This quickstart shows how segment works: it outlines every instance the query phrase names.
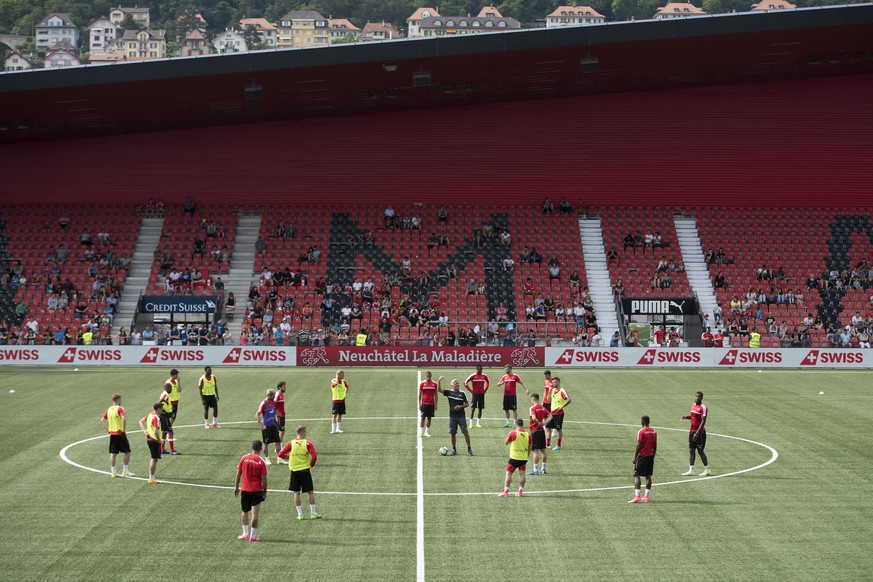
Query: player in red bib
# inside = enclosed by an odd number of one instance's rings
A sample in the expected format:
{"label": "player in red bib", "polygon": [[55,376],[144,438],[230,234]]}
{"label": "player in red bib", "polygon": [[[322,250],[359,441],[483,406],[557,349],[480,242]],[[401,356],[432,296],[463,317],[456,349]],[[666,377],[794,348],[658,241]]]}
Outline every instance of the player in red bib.
{"label": "player in red bib", "polygon": [[[531,475],[546,474],[547,450],[545,433],[547,424],[553,419],[549,412],[544,406],[540,404],[539,395],[535,393],[531,395],[531,405],[529,416],[531,445],[531,449],[533,456],[533,467],[529,474]],[[537,458],[542,458],[540,469],[537,469]]]}
{"label": "player in red bib", "polygon": [[267,491],[267,467],[260,455],[262,450],[262,442],[256,439],[252,444],[251,453],[243,456],[239,461],[234,490],[234,496],[239,498],[241,490],[242,528],[242,534],[238,539],[254,542],[260,541],[257,534],[260,505],[266,499]]}
{"label": "player in red bib", "polygon": [[[277,385],[275,399],[277,417],[277,421],[280,439],[284,442],[285,428],[285,419],[286,415],[285,408],[285,403],[286,381],[280,381]],[[279,463],[282,463],[281,458]]]}
{"label": "player in red bib", "polygon": [[[505,413],[506,423],[502,426],[505,428],[514,426],[514,421],[517,420],[517,404],[516,385],[521,384],[524,389],[527,396],[531,395],[529,390],[519,376],[513,373],[511,364],[504,367],[505,373],[498,382],[498,386],[504,386],[503,409]],[[512,421],[510,421],[510,411],[512,415]]]}
{"label": "player in red bib", "polygon": [[[655,430],[649,426],[650,422],[649,416],[645,415],[641,417],[641,423],[642,427],[637,436],[637,445],[633,461],[634,467],[634,477],[635,497],[628,503],[637,503],[641,502],[648,503],[652,484],[653,463],[657,448],[657,434]],[[640,496],[641,477],[646,477],[646,485],[644,496]]]}
{"label": "player in red bib", "polygon": [[708,465],[708,460],[704,451],[706,442],[706,433],[705,426],[708,415],[708,407],[702,403],[703,397],[703,393],[699,391],[695,393],[695,403],[691,406],[691,415],[680,417],[684,420],[691,420],[689,439],[689,470],[681,475],[684,476],[694,476],[695,454],[697,450],[704,465],[704,470],[699,476],[706,476],[711,475]]}
{"label": "player in red bib", "polygon": [[420,415],[421,415],[420,422],[419,436],[430,437],[429,430],[431,424],[431,420],[435,414],[437,407],[435,396],[438,388],[438,384],[432,380],[432,373],[428,370],[425,375],[425,380],[419,384],[419,390],[418,399]]}
{"label": "player in red bib", "polygon": [[[488,376],[483,373],[483,367],[480,365],[476,365],[476,372],[467,377],[464,381],[463,385],[465,389],[471,393],[471,409],[470,426],[481,427],[481,419],[485,401],[485,394],[489,388],[490,384]],[[473,423],[474,416],[478,408],[478,415],[475,426]]]}

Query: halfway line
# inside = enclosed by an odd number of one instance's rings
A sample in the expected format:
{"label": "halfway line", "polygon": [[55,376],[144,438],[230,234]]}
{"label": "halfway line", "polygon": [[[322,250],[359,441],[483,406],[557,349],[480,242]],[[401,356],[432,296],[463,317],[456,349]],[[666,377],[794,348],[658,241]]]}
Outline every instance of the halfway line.
{"label": "halfway line", "polygon": [[[425,582],[425,577],[424,532],[424,502],[423,479],[423,446],[422,442],[423,438],[421,432],[418,427],[420,421],[416,421],[417,443],[417,467],[416,472],[417,476],[416,507],[416,544],[417,582]],[[416,392],[421,383],[421,372],[419,369],[418,374],[418,383]],[[418,401],[418,396],[416,396],[416,404]]]}

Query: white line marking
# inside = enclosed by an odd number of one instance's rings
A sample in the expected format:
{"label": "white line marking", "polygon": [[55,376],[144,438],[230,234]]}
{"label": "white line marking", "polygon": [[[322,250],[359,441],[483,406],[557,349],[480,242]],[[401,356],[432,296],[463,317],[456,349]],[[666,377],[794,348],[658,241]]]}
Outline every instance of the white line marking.
{"label": "white line marking", "polygon": [[[425,575],[424,532],[424,494],[423,471],[423,440],[421,432],[418,428],[421,421],[415,423],[418,434],[417,442],[416,493],[416,552],[417,574],[417,582],[425,582]],[[421,383],[421,372],[419,369],[418,374],[418,383],[416,386],[416,392]],[[416,404],[418,401],[418,396],[416,396]]]}
{"label": "white line marking", "polygon": [[[423,497],[486,496],[494,496],[493,492],[425,493],[423,489],[422,439],[418,438],[418,469],[422,478],[418,492],[360,492],[338,491],[319,491],[319,495],[360,495],[386,497],[417,497],[417,502],[423,504]],[[723,474],[685,479],[652,484],[654,486],[663,486],[693,483],[734,476],[754,471],[772,465],[780,456],[773,447],[763,443],[740,437],[709,432],[708,436],[725,438],[748,443],[767,449],[772,456],[765,462],[753,467]],[[81,440],[67,445],[58,454],[64,462],[81,469],[105,475],[110,475],[109,471],[88,467],[75,462],[68,458],[67,451],[77,445],[101,439],[108,438],[108,434]],[[575,489],[537,491],[525,490],[526,495],[560,494],[593,492],[632,489],[632,485]],[[233,486],[228,486],[160,480],[161,483],[213,489],[233,490]],[[565,424],[582,424],[638,428],[635,424],[614,423],[590,421],[577,421],[565,420]],[[363,417],[352,419],[365,421],[378,420],[407,420],[419,417]],[[653,427],[659,430],[687,432],[688,428]],[[249,421],[223,422],[224,425],[249,424],[257,422],[253,420]],[[298,421],[327,421],[327,418],[292,419]],[[173,427],[177,429],[200,427],[200,424]],[[283,489],[269,489],[270,492],[290,493]],[[127,477],[126,479],[146,481],[144,477]],[[502,418],[485,418],[484,420],[502,421]],[[141,433],[143,431],[134,431],[127,434]]]}

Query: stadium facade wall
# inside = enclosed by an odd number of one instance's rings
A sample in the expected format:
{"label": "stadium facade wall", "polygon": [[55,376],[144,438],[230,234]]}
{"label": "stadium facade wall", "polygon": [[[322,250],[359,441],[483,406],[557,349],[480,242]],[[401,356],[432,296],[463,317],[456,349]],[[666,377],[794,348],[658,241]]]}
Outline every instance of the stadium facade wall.
{"label": "stadium facade wall", "polygon": [[49,346],[0,346],[0,366],[221,366],[352,367],[356,366],[457,367],[470,368],[480,363],[487,367],[501,367],[507,364],[517,367],[618,368],[702,368],[717,369],[740,368],[771,369],[873,369],[873,353],[869,350],[835,349],[658,348],[519,348],[485,347],[457,348],[433,347],[202,347],[142,346],[110,347]]}
{"label": "stadium facade wall", "polygon": [[[270,204],[364,204],[397,201],[443,204],[539,204],[544,197],[601,205],[870,207],[873,199],[873,168],[868,155],[873,149],[873,75],[859,75],[579,97],[383,113],[18,144],[1,148],[0,202],[9,203],[22,201],[59,204],[143,203],[151,197],[177,204],[190,195],[199,203],[247,207]],[[52,160],[51,172],[45,172],[45,159]]]}

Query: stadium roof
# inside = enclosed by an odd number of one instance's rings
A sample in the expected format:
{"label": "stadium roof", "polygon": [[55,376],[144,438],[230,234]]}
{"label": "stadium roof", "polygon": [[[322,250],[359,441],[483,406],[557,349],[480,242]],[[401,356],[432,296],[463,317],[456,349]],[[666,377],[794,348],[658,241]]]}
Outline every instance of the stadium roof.
{"label": "stadium roof", "polygon": [[653,20],[538,29],[445,38],[397,40],[302,49],[290,49],[17,72],[0,73],[0,144],[26,141],[360,113],[597,94],[873,72],[873,3],[847,6],[703,16],[665,21]]}

